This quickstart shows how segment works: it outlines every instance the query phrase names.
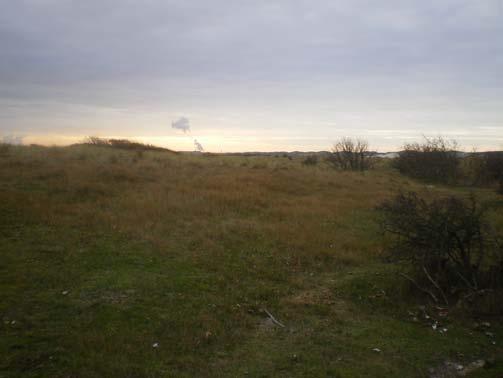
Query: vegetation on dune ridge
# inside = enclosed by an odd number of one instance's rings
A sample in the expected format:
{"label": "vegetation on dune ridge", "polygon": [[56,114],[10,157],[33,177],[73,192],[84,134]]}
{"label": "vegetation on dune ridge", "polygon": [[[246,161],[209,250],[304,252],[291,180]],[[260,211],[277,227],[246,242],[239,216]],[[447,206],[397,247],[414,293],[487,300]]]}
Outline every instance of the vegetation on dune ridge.
{"label": "vegetation on dune ridge", "polygon": [[175,151],[165,148],[156,146],[151,144],[147,144],[139,142],[126,139],[109,139],[92,136],[88,137],[80,144],[87,145],[103,147],[108,147],[128,150],[143,151],[149,150],[152,151],[160,151],[176,153]]}
{"label": "vegetation on dune ridge", "polygon": [[[381,259],[393,241],[381,236],[375,207],[401,191],[415,191],[427,200],[452,195],[470,197],[466,187],[429,186],[400,175],[384,161],[365,172],[337,171],[326,160],[304,165],[301,158],[171,154],[149,149],[142,151],[86,145],[61,148],[12,146],[0,152],[0,284],[1,300],[0,377],[188,376],[382,377],[427,376],[430,368],[442,365],[446,359],[465,365],[482,358],[489,361],[479,376],[500,377],[503,366],[500,342],[503,332],[499,318],[473,320],[464,313],[429,305],[427,296],[420,297],[410,283],[398,275],[398,267]],[[503,201],[490,189],[476,189],[479,200],[493,204],[489,216],[495,227],[503,227]],[[286,327],[275,325],[268,312]]]}

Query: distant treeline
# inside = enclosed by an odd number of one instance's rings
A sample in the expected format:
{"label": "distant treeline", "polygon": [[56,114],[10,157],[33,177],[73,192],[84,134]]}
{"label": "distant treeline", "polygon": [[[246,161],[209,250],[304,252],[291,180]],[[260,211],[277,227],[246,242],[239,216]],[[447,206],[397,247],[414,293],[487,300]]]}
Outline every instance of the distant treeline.
{"label": "distant treeline", "polygon": [[367,140],[344,137],[335,143],[331,152],[312,153],[303,160],[304,165],[316,165],[322,156],[335,168],[342,170],[363,171],[371,169],[375,166],[376,159],[385,157],[390,159],[391,166],[406,176],[426,181],[447,184],[478,185],[498,186],[498,192],[503,194],[503,151],[463,153],[459,151],[457,141],[447,140],[441,137],[431,138],[424,138],[423,142],[405,144],[399,152],[393,153],[381,154],[371,151]]}

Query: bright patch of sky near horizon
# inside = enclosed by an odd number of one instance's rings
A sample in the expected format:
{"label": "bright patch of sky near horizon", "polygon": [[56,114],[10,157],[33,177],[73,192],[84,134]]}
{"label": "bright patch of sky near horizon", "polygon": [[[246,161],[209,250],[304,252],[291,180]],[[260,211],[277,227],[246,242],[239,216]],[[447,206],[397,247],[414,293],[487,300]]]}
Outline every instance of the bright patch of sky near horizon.
{"label": "bright patch of sky near horizon", "polygon": [[398,150],[404,141],[419,140],[422,135],[454,138],[466,149],[503,149],[503,0],[429,0],[425,1],[315,0],[198,1],[178,0],[0,0],[0,135],[23,135],[26,142],[71,143],[90,135],[133,138],[177,149],[193,149],[193,140],[171,126],[171,122],[181,117],[189,118],[193,136],[209,151],[280,150],[326,150],[339,136],[357,136],[367,138],[373,148],[381,151]]}

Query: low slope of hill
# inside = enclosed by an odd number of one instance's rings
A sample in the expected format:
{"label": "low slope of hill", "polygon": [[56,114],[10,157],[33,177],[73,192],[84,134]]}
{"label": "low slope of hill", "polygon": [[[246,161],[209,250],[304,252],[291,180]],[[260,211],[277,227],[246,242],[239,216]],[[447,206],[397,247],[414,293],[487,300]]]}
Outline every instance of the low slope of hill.
{"label": "low slope of hill", "polygon": [[[498,319],[481,319],[490,323],[474,330],[472,320],[423,305],[427,299],[415,296],[407,283],[396,274],[396,267],[382,261],[386,246],[375,223],[375,205],[399,190],[416,190],[426,195],[465,190],[426,186],[402,177],[384,166],[367,173],[338,172],[323,163],[308,167],[287,158],[174,154],[161,151],[133,151],[84,145],[65,148],[9,147],[0,152],[0,314],[3,322],[0,343],[0,377],[118,377],[122,376],[151,377],[227,376],[280,377],[424,377],[446,360],[465,365],[482,358],[489,361],[477,376],[501,377],[503,330]],[[479,191],[479,195],[492,199],[492,191]]]}

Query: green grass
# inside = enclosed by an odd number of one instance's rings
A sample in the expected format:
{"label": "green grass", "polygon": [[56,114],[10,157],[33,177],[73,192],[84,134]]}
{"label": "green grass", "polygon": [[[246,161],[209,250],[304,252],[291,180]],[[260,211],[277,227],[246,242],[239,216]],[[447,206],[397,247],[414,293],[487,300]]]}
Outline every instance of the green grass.
{"label": "green grass", "polygon": [[[496,345],[483,332],[472,329],[473,319],[455,311],[441,324],[449,330],[443,334],[433,330],[427,320],[413,321],[410,313],[421,315],[418,305],[427,303],[397,275],[397,267],[383,262],[381,257],[385,246],[375,222],[374,205],[401,188],[423,190],[425,185],[402,178],[386,167],[364,174],[335,172],[327,166],[305,167],[298,161],[280,158],[198,157],[148,151],[140,159],[134,152],[82,146],[62,149],[14,148],[0,158],[0,318],[0,377],[326,377],[428,377],[428,369],[442,364],[447,359],[464,363],[480,358],[495,358],[494,364],[472,376],[501,377],[503,373],[501,319],[489,318]],[[262,309],[267,309],[287,327],[272,327]],[[437,193],[466,192],[465,188],[436,188]],[[480,196],[499,204],[491,192],[480,190]],[[495,222],[501,222],[501,209],[494,212]]]}

